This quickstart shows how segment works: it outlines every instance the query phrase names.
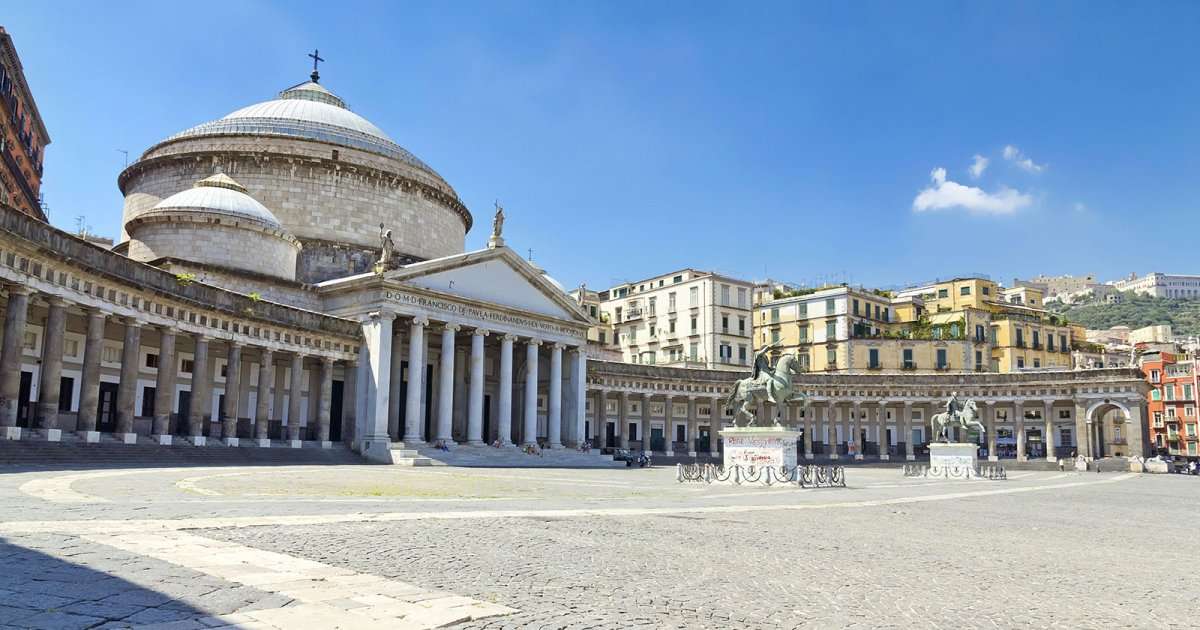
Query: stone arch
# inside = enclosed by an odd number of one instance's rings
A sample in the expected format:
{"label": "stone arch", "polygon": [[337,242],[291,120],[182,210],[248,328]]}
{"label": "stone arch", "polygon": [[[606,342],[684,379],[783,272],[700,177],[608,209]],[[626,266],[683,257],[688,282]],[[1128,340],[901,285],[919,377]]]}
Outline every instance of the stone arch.
{"label": "stone arch", "polygon": [[[1133,425],[1134,417],[1127,403],[1117,399],[1105,399],[1092,402],[1087,408],[1084,427],[1088,434],[1085,438],[1088,443],[1087,453],[1094,458],[1109,456],[1127,456],[1131,454],[1129,441],[1130,433],[1137,429]],[[1122,421],[1119,428],[1112,422],[1106,424],[1106,420],[1114,410],[1120,412]]]}

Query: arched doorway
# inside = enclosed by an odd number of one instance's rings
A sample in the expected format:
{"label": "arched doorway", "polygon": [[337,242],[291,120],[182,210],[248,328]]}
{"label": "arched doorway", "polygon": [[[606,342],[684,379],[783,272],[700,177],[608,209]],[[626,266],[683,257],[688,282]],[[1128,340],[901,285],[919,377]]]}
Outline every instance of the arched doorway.
{"label": "arched doorway", "polygon": [[1093,458],[1119,456],[1141,455],[1136,452],[1131,452],[1131,432],[1138,430],[1132,422],[1129,408],[1122,402],[1111,400],[1105,400],[1094,403],[1088,408],[1082,434],[1077,440],[1077,444],[1084,445],[1080,454]]}

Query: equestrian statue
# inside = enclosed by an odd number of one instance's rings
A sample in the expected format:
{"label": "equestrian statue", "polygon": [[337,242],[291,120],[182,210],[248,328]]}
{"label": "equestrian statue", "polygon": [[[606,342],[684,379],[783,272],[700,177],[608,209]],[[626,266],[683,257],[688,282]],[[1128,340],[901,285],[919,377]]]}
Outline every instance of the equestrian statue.
{"label": "equestrian statue", "polygon": [[[807,401],[803,393],[795,392],[792,380],[801,370],[800,363],[795,354],[789,353],[779,358],[774,368],[770,368],[768,355],[769,351],[780,344],[776,342],[763,348],[756,354],[752,376],[737,381],[725,403],[725,408],[734,408],[734,427],[738,426],[740,419],[748,420],[746,426],[754,426],[756,422],[756,414],[753,410],[768,402],[780,406],[795,400]],[[774,425],[779,426],[777,411]]]}
{"label": "equestrian statue", "polygon": [[945,412],[933,415],[931,419],[932,428],[936,438],[944,442],[949,442],[949,429],[951,425],[966,429],[970,427],[975,427],[982,433],[986,432],[986,428],[978,420],[979,414],[977,406],[974,400],[968,400],[964,403],[959,401],[957,397],[957,392],[952,392],[950,397],[945,404]]}

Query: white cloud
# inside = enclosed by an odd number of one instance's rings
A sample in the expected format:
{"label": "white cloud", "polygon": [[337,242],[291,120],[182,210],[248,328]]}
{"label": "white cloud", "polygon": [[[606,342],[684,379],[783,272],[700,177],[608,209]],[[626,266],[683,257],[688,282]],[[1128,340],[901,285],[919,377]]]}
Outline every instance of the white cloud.
{"label": "white cloud", "polygon": [[988,193],[977,187],[966,186],[946,179],[947,173],[943,167],[937,167],[931,171],[930,175],[933,185],[920,191],[913,201],[913,211],[920,212],[961,208],[972,213],[1006,215],[1032,204],[1032,197],[1013,189],[1002,187],[995,193]]}
{"label": "white cloud", "polygon": [[1046,164],[1038,165],[1028,157],[1023,154],[1018,148],[1012,145],[1006,145],[1003,150],[1003,155],[1004,159],[1014,163],[1017,166],[1031,173],[1039,173],[1046,169]]}
{"label": "white cloud", "polygon": [[973,158],[973,163],[968,169],[973,180],[974,179],[979,179],[988,166],[990,160],[982,155],[976,154]]}

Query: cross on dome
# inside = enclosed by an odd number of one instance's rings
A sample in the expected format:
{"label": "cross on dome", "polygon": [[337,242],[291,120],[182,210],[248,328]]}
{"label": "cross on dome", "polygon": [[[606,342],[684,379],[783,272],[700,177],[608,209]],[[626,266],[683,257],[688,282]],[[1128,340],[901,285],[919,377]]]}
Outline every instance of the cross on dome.
{"label": "cross on dome", "polygon": [[318,63],[326,60],[319,56],[319,49],[314,49],[314,52],[306,55],[313,59],[313,70],[310,76],[314,83],[319,81]]}

